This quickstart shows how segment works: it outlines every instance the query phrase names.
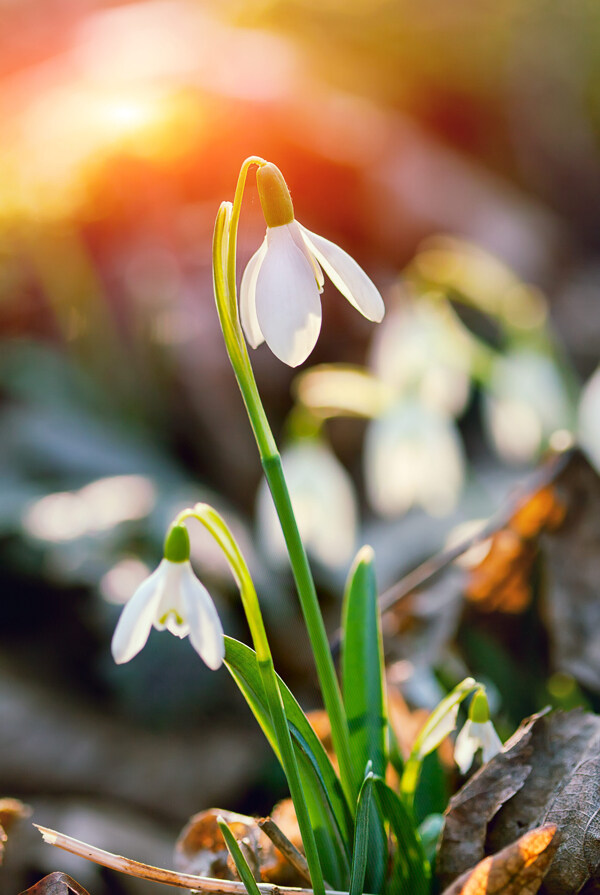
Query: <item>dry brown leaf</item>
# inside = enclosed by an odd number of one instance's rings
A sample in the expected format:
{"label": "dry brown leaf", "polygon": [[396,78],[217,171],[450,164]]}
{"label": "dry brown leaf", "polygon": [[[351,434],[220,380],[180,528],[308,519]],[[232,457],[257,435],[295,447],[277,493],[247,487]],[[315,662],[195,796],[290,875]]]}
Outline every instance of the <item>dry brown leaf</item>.
{"label": "dry brown leaf", "polygon": [[[600,880],[600,827],[598,820],[600,809],[600,717],[577,710],[535,716],[527,721],[506,745],[504,752],[495,757],[477,772],[450,801],[440,844],[438,868],[445,886],[484,856],[483,851],[493,854],[516,840],[524,832],[551,822],[557,826],[561,838],[555,858],[544,880],[543,892],[549,895],[570,895]],[[505,762],[528,769],[520,786],[508,800],[503,797]]]}
{"label": "dry brown leaf", "polygon": [[538,715],[522,724],[510,742],[513,746],[490,761],[462,787],[451,799],[445,814],[445,822],[440,841],[436,865],[442,886],[447,886],[458,876],[484,858],[488,825],[501,808],[522,788],[532,769],[530,762],[533,749],[531,741],[533,727]]}
{"label": "dry brown leaf", "polygon": [[443,895],[533,895],[537,892],[550,865],[558,844],[555,825],[549,824],[525,833],[522,837],[493,856],[487,857],[463,875],[444,891]]}
{"label": "dry brown leaf", "polygon": [[10,798],[2,798],[0,801],[0,864],[2,864],[4,853],[4,846],[11,828],[15,822],[31,814],[31,810],[28,806],[16,799]]}
{"label": "dry brown leaf", "polygon": [[470,570],[465,588],[465,597],[485,611],[499,611],[507,613],[520,613],[528,606],[532,596],[531,573],[539,548],[539,536],[545,531],[554,531],[564,520],[566,509],[553,484],[547,484],[530,495],[509,520],[507,524],[490,538],[488,551],[480,562]]}
{"label": "dry brown leaf", "polygon": [[[237,840],[242,844],[245,856],[254,872],[264,881],[284,885],[303,885],[303,879],[273,844],[267,835],[262,832],[255,818],[220,809],[210,809],[193,816],[181,833],[175,846],[175,868],[182,872],[220,879],[235,880],[239,878],[217,823],[217,817],[221,816],[228,824]],[[271,818],[297,848],[302,849],[301,839],[292,803],[288,798],[274,807]]]}
{"label": "dry brown leaf", "polygon": [[217,817],[222,817],[227,823],[237,840],[245,840],[255,852],[258,848],[260,832],[253,818],[223,809],[209,809],[193,816],[181,832],[175,847],[175,866],[178,871],[220,879],[238,879],[237,873],[230,866],[228,862],[229,853],[217,822]]}
{"label": "dry brown leaf", "polygon": [[464,591],[468,600],[479,609],[517,614],[526,608],[531,599],[534,562],[541,553],[544,575],[542,611],[550,640],[553,667],[572,675],[580,684],[600,693],[600,602],[597,598],[597,584],[600,579],[600,477],[579,450],[573,450],[559,462],[550,462],[547,467],[550,479],[541,484],[509,519],[508,523],[490,538],[488,552],[478,564],[470,569]]}
{"label": "dry brown leaf", "polygon": [[560,473],[555,482],[556,497],[566,508],[564,523],[556,530],[544,532],[540,540],[544,555],[544,565],[547,582],[545,606],[547,624],[551,641],[553,665],[562,671],[568,672],[579,682],[596,692],[600,692],[600,602],[598,598],[598,583],[600,579],[600,478],[581,453],[575,453],[565,469]]}
{"label": "dry brown leaf", "polygon": [[46,876],[31,887],[19,894],[21,895],[89,895],[87,890],[65,873],[59,872],[54,872]]}

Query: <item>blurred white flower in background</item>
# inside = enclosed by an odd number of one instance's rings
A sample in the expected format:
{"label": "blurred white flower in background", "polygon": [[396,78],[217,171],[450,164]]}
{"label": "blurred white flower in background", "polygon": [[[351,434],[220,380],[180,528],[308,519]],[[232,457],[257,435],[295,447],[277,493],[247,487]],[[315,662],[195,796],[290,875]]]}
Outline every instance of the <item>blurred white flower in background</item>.
{"label": "blurred white flower in background", "polygon": [[581,444],[598,470],[600,471],[600,368],[599,366],[584,387],[579,407],[579,436]]}
{"label": "blurred white flower in background", "polygon": [[[298,527],[307,550],[317,561],[330,568],[345,566],[354,554],[357,535],[358,510],[352,482],[348,473],[326,444],[314,439],[300,439],[282,451],[282,462]],[[280,526],[268,487],[263,480],[258,494],[257,513],[260,542],[267,556],[276,564],[287,563],[287,554]]]}
{"label": "blurred white flower in background", "polygon": [[123,522],[146,518],[156,504],[156,486],[148,477],[137,475],[120,475],[101,478],[93,481],[76,491],[56,492],[45,495],[30,504],[25,510],[23,516],[23,525],[28,534],[38,539],[54,542],[74,540],[84,536],[97,534],[111,529]]}
{"label": "blurred white flower in background", "polygon": [[443,414],[427,407],[414,398],[409,398],[396,404],[385,413],[371,422],[366,433],[364,459],[366,487],[370,503],[377,512],[385,516],[401,515],[414,506],[420,506],[431,515],[442,516],[451,512],[456,506],[463,486],[465,465],[462,443],[452,420]]}
{"label": "blurred white flower in background", "polygon": [[531,349],[518,349],[497,358],[494,362],[484,399],[483,412],[484,421],[490,440],[503,460],[514,463],[525,463],[535,460],[541,450],[545,447],[553,433],[559,430],[569,430],[573,424],[573,412],[565,384],[553,359]]}
{"label": "blurred white flower in background", "polygon": [[393,387],[397,394],[413,393],[427,406],[456,417],[464,410],[469,397],[472,351],[470,342],[447,302],[422,298],[417,302],[407,302],[393,309],[375,333],[371,355],[371,366],[375,374],[384,382]]}

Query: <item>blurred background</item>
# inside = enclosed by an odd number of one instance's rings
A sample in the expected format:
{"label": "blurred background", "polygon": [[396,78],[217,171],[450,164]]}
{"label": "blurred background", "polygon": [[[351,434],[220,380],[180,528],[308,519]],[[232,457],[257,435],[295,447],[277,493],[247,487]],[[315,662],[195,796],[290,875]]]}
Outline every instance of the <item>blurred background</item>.
{"label": "blurred background", "polygon": [[[283,169],[299,221],[349,250],[380,287],[388,308],[384,323],[374,328],[326,284],[322,338],[302,372],[282,366],[264,346],[252,353],[256,375],[284,460],[331,632],[337,628],[344,579],[356,548],[367,541],[375,546],[381,590],[499,507],[546,453],[581,443],[589,463],[576,485],[588,501],[580,569],[588,597],[585,631],[560,639],[573,617],[567,583],[542,591],[545,517],[495,548],[502,580],[466,585],[464,569],[454,568],[386,623],[391,684],[406,713],[429,709],[449,685],[471,672],[486,676],[507,736],[523,716],[547,703],[596,705],[600,685],[600,644],[594,637],[598,493],[594,468],[600,463],[600,52],[600,11],[585,0],[453,0],[196,0],[0,0],[0,796],[19,797],[33,807],[35,821],[140,860],[171,867],[173,842],[191,813],[213,806],[264,814],[285,791],[278,769],[226,671],[208,673],[187,642],[152,634],[149,647],[127,666],[113,666],[108,645],[121,607],[160,558],[164,530],[176,512],[200,498],[216,504],[237,532],[261,593],[278,668],[306,708],[319,707],[310,657],[247,420],[224,350],[213,302],[210,248],[216,209],[232,195],[243,158],[260,154]],[[2,892],[12,895],[54,869],[66,870],[96,895],[148,889],[41,845],[25,820],[10,838],[0,876]],[[227,633],[245,639],[247,634],[225,563],[198,531],[193,531],[194,560],[219,609]],[[264,229],[253,179],[249,179],[239,237],[240,270],[259,245]]]}

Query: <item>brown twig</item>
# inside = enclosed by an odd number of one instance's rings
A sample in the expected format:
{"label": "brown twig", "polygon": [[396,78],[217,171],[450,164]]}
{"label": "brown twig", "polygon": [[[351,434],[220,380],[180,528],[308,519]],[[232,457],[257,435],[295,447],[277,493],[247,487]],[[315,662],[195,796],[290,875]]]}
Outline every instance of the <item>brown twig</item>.
{"label": "brown twig", "polygon": [[310,873],[307,861],[304,856],[286,836],[271,818],[267,817],[257,821],[259,827],[268,837],[288,862],[306,881],[310,883]]}
{"label": "brown twig", "polygon": [[[33,824],[41,833],[45,842],[109,868],[139,878],[154,881],[180,888],[191,889],[207,895],[247,895],[247,891],[243,883],[234,881],[207,878],[160,868],[120,856],[80,841],[57,831]],[[313,895],[313,888],[286,887],[265,883],[256,883],[262,895]],[[343,892],[328,889],[328,895],[348,895]]]}

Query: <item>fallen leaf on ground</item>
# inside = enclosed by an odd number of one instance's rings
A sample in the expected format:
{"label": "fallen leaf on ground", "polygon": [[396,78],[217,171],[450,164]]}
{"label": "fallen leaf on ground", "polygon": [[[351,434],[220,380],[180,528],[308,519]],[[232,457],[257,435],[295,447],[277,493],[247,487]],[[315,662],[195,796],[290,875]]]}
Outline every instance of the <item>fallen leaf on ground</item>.
{"label": "fallen leaf on ground", "polygon": [[31,887],[19,894],[21,895],[89,895],[86,889],[66,874],[61,872],[54,872],[46,876]]}
{"label": "fallen leaf on ground", "polygon": [[543,551],[546,582],[545,614],[551,642],[553,667],[570,674],[580,683],[596,692],[600,692],[600,602],[598,598],[598,582],[600,578],[600,477],[582,454],[576,452],[556,480],[554,486],[557,498],[567,509],[564,521],[559,528],[543,532],[539,543]]}
{"label": "fallen leaf on ground", "polygon": [[[578,709],[567,713],[559,712],[534,716],[526,721],[506,745],[503,751],[480,769],[450,801],[440,843],[438,869],[445,886],[483,857],[482,851],[493,854],[516,840],[525,832],[550,823],[556,825],[560,839],[555,857],[545,878],[542,891],[548,895],[571,895],[600,880],[600,717]],[[505,799],[505,768],[508,761],[516,769],[521,765],[525,772],[521,784],[509,798]]]}
{"label": "fallen leaf on ground", "polygon": [[556,826],[549,824],[525,833],[522,837],[496,854],[486,858],[464,874],[445,890],[443,895],[533,895],[537,892],[550,865],[559,841],[555,838]]}
{"label": "fallen leaf on ground", "polygon": [[532,595],[532,571],[539,549],[539,536],[546,531],[555,531],[564,522],[566,507],[554,484],[550,483],[532,492],[503,527],[494,534],[487,543],[487,551],[481,560],[470,568],[465,588],[465,597],[484,611],[497,611],[514,614],[523,612],[530,603]]}
{"label": "fallen leaf on ground", "polygon": [[0,864],[2,864],[4,853],[4,846],[11,828],[15,822],[31,814],[31,810],[28,806],[16,799],[10,798],[2,798],[0,801]]}
{"label": "fallen leaf on ground", "polygon": [[[177,871],[219,879],[235,880],[239,879],[234,863],[231,859],[216,819],[221,816],[227,823],[238,841],[243,843],[245,856],[254,872],[264,881],[289,886],[304,884],[304,880],[273,844],[268,836],[262,832],[255,818],[220,809],[209,809],[193,816],[180,834],[175,847],[175,866]],[[301,840],[293,805],[288,798],[274,807],[271,818],[288,838],[298,849],[302,848]]]}
{"label": "fallen leaf on ground", "polygon": [[530,738],[537,715],[524,722],[511,740],[512,747],[499,754],[470,779],[451,799],[445,814],[445,821],[439,846],[436,866],[442,886],[447,886],[458,876],[484,858],[488,825],[500,810],[523,786],[532,769],[530,761],[533,749]]}

